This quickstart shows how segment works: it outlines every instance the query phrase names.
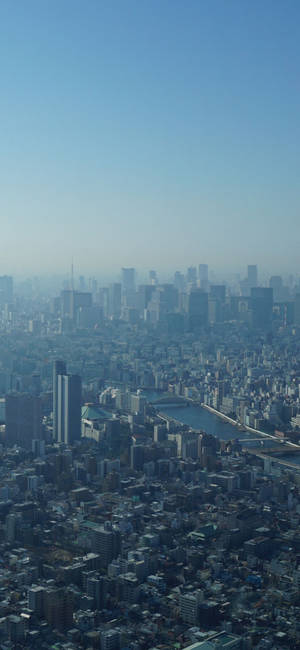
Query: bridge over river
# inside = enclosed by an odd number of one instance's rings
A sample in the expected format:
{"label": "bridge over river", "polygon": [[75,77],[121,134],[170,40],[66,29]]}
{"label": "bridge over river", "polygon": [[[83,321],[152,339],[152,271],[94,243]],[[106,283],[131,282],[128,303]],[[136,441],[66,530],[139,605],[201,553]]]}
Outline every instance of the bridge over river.
{"label": "bridge over river", "polygon": [[[270,460],[272,464],[273,463],[279,464],[289,468],[292,468],[296,470],[300,471],[300,464],[291,460],[290,459],[286,460],[277,456],[271,455],[269,453],[264,453],[261,451],[257,449],[247,449],[247,453],[249,453],[264,460]],[[291,450],[289,450],[289,455],[291,452]],[[292,452],[297,454],[297,450],[296,452]]]}
{"label": "bridge over river", "polygon": [[[258,437],[254,435],[249,438],[249,432],[247,437],[243,438],[238,430],[235,428],[235,436],[241,444],[243,451],[256,456],[264,460],[269,459],[270,463],[274,463],[300,471],[300,446],[293,443],[279,440],[274,436],[265,434],[266,437]],[[183,411],[180,411],[180,422],[177,416],[177,412],[171,415],[161,411],[156,414],[162,421],[188,426],[196,432],[207,431],[206,423],[202,423],[201,418],[191,426],[191,422],[186,421],[186,419],[183,415]],[[220,438],[225,436],[214,431],[212,433]],[[191,408],[185,411],[188,412],[193,410]],[[231,439],[234,437],[231,434]],[[229,440],[229,436],[226,438]]]}
{"label": "bridge over river", "polygon": [[164,406],[169,407],[187,407],[189,406],[189,402],[185,399],[174,395],[166,395],[168,396],[163,396],[151,401],[152,406],[156,407],[160,407]]}
{"label": "bridge over river", "polygon": [[147,399],[157,410],[157,414],[162,421],[169,422],[179,425],[184,425],[197,432],[206,432],[225,441],[238,440],[244,450],[259,457],[290,467],[300,469],[300,446],[290,441],[282,441],[274,435],[245,426],[237,426],[236,422],[213,409],[178,396],[149,391],[145,395]]}

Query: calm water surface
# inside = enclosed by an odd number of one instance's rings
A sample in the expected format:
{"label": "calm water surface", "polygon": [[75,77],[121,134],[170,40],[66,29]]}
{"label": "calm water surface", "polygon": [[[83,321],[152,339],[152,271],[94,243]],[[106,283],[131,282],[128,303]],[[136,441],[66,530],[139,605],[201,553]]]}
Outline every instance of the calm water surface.
{"label": "calm water surface", "polygon": [[[251,438],[251,434],[247,432],[241,432],[238,428],[223,420],[218,416],[211,412],[199,406],[175,406],[171,404],[163,404],[155,405],[160,412],[169,416],[197,430],[203,430],[207,433],[224,440],[230,440],[234,438]],[[162,399],[162,395],[154,391],[144,393],[149,402],[154,402],[158,399]]]}
{"label": "calm water surface", "polygon": [[[201,429],[223,440],[227,441],[236,438],[243,440],[247,439],[250,442],[245,444],[250,447],[259,447],[261,443],[257,440],[260,436],[247,431],[241,431],[236,427],[225,421],[211,412],[201,407],[174,407],[165,405],[161,410],[164,413],[175,419],[196,429]],[[276,448],[280,449],[280,443],[270,439],[266,439],[261,436],[262,445],[262,449]],[[299,453],[284,455],[277,457],[281,458],[287,462],[291,462],[300,466],[300,452]]]}
{"label": "calm water surface", "polygon": [[243,439],[244,438],[249,438],[252,436],[247,432],[242,432],[236,427],[232,425],[213,413],[199,406],[179,407],[175,407],[171,405],[160,406],[161,412],[195,429],[204,431],[226,441],[235,438]]}
{"label": "calm water surface", "polygon": [[[266,450],[271,447],[280,449],[280,443],[271,439],[267,439],[258,434],[247,431],[242,431],[213,413],[199,406],[175,406],[171,404],[164,404],[155,405],[160,412],[173,418],[179,422],[197,430],[202,430],[219,438],[226,441],[234,439],[247,440],[246,446],[253,447],[261,447]],[[277,457],[289,462],[291,462],[300,466],[300,452],[293,454],[285,454]],[[144,391],[143,393],[149,402],[155,402],[159,399],[161,400],[164,395],[155,391]]]}

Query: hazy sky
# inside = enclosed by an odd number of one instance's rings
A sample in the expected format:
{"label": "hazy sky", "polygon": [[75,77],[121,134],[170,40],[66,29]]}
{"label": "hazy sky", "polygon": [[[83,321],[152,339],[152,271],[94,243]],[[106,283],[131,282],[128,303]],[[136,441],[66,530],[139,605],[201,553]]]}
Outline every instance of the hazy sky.
{"label": "hazy sky", "polygon": [[300,66],[300,0],[0,0],[0,62],[1,185],[0,196],[1,232],[1,272],[67,270],[73,255],[78,272],[94,271],[129,265],[147,268],[182,268],[191,263],[208,262],[211,266],[236,268],[251,262],[275,270],[298,270],[300,238],[299,206],[300,108],[299,72]]}

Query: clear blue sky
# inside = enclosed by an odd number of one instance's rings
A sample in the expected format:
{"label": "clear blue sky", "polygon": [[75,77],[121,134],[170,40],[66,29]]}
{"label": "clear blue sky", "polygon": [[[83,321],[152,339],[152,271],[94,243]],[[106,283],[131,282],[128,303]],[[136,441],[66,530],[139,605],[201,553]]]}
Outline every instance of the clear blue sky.
{"label": "clear blue sky", "polygon": [[0,212],[1,216],[1,272],[62,271],[68,269],[73,255],[77,269],[83,272],[134,265],[140,268],[182,268],[191,263],[207,262],[215,268],[238,268],[253,262],[273,271],[298,270],[300,236],[299,213],[300,99],[299,80],[300,58],[300,0],[2,0],[0,4],[1,162]]}

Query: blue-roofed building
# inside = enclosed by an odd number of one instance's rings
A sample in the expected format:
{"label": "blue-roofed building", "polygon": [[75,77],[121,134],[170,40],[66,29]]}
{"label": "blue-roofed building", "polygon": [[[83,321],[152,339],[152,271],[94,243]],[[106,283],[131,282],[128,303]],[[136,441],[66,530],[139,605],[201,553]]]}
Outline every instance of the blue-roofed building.
{"label": "blue-roofed building", "polygon": [[96,442],[100,442],[104,438],[105,434],[105,423],[112,419],[112,414],[102,408],[96,404],[85,404],[81,409],[81,427],[82,437],[90,438],[95,440]]}

